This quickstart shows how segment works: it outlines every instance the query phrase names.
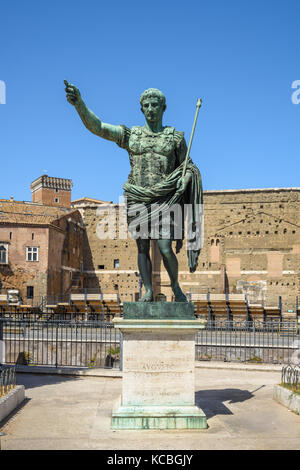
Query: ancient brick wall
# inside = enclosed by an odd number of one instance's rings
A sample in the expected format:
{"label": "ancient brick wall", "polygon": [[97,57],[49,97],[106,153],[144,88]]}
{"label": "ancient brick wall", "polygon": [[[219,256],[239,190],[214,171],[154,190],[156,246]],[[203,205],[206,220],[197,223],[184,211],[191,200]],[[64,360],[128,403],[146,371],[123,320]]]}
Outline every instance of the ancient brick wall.
{"label": "ancient brick wall", "polygon": [[[278,295],[282,295],[285,309],[293,309],[295,305],[295,298],[299,293],[300,234],[299,228],[300,188],[277,189],[218,191],[204,191],[204,242],[199,259],[197,272],[189,274],[185,244],[178,256],[180,282],[185,292],[200,293],[222,293],[226,284],[230,292],[247,292],[253,301],[260,300],[263,294],[268,305],[278,305]],[[88,275],[88,285],[101,285],[103,292],[114,292],[118,290],[122,298],[130,300],[138,291],[137,256],[135,241],[129,238],[125,240],[119,239],[118,229],[114,239],[100,240],[97,236],[97,228],[102,216],[97,215],[97,207],[92,205],[82,210],[86,233],[86,241],[84,249],[85,269]],[[161,292],[165,293],[170,301],[172,295],[167,275],[161,262],[161,270],[159,277],[161,284]]]}
{"label": "ancient brick wall", "polygon": [[52,295],[63,294],[69,292],[73,284],[74,275],[80,275],[83,268],[83,253],[84,229],[80,213],[77,211],[60,218],[54,223],[57,228],[49,227],[49,251],[48,274],[48,295]]}

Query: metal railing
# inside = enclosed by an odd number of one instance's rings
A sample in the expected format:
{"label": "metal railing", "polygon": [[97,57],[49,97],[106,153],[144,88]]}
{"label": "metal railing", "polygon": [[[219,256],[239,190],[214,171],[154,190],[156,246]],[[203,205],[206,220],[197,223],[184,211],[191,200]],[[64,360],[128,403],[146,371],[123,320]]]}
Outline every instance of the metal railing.
{"label": "metal railing", "polygon": [[249,322],[245,321],[216,321],[208,322],[205,329],[200,330],[196,336],[196,360],[208,360],[259,363],[279,363],[288,364],[295,352],[300,350],[299,330],[297,322],[281,322],[277,320],[265,322],[253,321]]}
{"label": "metal railing", "polygon": [[16,386],[16,373],[15,368],[14,366],[0,365],[0,397],[6,394],[7,393]]}
{"label": "metal railing", "polygon": [[114,313],[109,312],[97,313],[82,311],[66,313],[63,311],[60,313],[54,313],[52,312],[44,313],[40,311],[34,311],[28,310],[24,312],[10,312],[0,313],[0,319],[13,320],[19,320],[17,321],[25,320],[30,322],[35,321],[42,321],[47,322],[52,321],[63,322],[61,321],[70,322],[100,322],[111,323],[112,319],[116,316]]}
{"label": "metal railing", "polygon": [[[78,316],[68,320],[54,320],[50,317],[41,317],[37,319],[32,316],[20,319],[0,318],[0,339],[5,343],[5,364],[20,364],[32,366],[39,365],[58,367],[110,367],[118,368],[122,358],[122,343],[120,331],[115,328],[113,322],[100,320],[94,321],[83,316],[80,320]],[[219,321],[207,322],[205,328],[196,333],[195,354],[196,360],[210,360],[240,362],[289,364],[294,355],[300,352],[300,336],[297,322]]]}
{"label": "metal railing", "polygon": [[87,367],[91,368],[98,367],[118,367],[120,358],[120,333],[111,323],[86,321],[82,322],[74,321],[15,320],[1,318],[0,323],[0,334],[5,344],[5,363],[35,366],[40,365],[59,367]]}
{"label": "metal railing", "polygon": [[282,368],[281,377],[281,384],[285,386],[291,390],[292,391],[298,393],[300,393],[300,366],[298,365],[292,365],[288,364],[290,365],[285,366]]}

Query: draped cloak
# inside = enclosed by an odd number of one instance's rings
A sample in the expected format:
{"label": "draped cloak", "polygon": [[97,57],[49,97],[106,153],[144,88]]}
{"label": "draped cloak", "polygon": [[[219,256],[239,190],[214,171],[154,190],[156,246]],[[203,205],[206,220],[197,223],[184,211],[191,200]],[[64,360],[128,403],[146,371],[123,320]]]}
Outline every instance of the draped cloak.
{"label": "draped cloak", "polygon": [[[127,206],[127,219],[129,230],[134,239],[139,237],[133,235],[131,228],[132,226],[136,227],[135,221],[140,226],[145,226],[149,227],[148,238],[167,238],[176,240],[176,254],[182,248],[185,232],[187,236],[187,247],[188,263],[190,272],[195,272],[198,262],[198,258],[201,250],[203,223],[203,193],[201,175],[198,169],[189,156],[186,169],[186,172],[190,174],[191,178],[184,193],[180,195],[176,192],[178,180],[182,177],[182,173],[184,165],[184,152],[186,148],[186,144],[182,132],[175,131],[177,135],[178,146],[181,146],[181,163],[172,171],[150,187],[146,187],[136,184],[130,173],[128,180],[123,186],[125,199]],[[174,226],[169,237],[164,237],[161,230],[163,217],[170,214],[170,208],[175,205],[180,206],[182,212],[182,217],[179,222],[181,226],[174,237]],[[130,130],[123,125],[123,136],[118,145],[128,151],[131,163]],[[151,224],[154,220],[158,221],[159,230],[155,237],[151,236]],[[139,205],[143,205],[144,210],[138,213],[135,209]],[[185,207],[188,207],[187,216],[187,221],[184,220]],[[170,222],[178,226],[178,221],[172,219]],[[184,223],[188,224],[184,231]]]}

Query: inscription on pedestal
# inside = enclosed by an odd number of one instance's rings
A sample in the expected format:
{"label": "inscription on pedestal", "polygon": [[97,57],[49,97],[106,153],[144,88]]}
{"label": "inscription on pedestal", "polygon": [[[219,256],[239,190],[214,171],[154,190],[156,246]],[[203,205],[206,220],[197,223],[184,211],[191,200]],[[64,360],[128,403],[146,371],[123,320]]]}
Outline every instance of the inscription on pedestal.
{"label": "inscription on pedestal", "polygon": [[145,334],[139,333],[130,333],[126,342],[123,346],[123,370],[124,374],[123,383],[123,405],[162,405],[171,404],[175,405],[179,404],[190,405],[194,404],[194,350],[195,334],[189,334],[184,335],[179,331],[175,334],[169,334],[165,331],[163,336],[160,334],[150,332]]}

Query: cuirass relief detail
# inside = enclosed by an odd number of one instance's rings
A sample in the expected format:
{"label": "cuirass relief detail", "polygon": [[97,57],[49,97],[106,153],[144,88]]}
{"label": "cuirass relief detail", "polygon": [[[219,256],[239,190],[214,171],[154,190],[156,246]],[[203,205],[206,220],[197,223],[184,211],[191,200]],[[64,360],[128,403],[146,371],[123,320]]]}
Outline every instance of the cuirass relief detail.
{"label": "cuirass relief detail", "polygon": [[168,127],[161,132],[156,134],[140,128],[132,128],[129,144],[131,171],[130,175],[134,184],[139,185],[144,187],[148,187],[161,181],[167,175],[175,169],[175,162],[176,160],[175,149],[174,128]]}

